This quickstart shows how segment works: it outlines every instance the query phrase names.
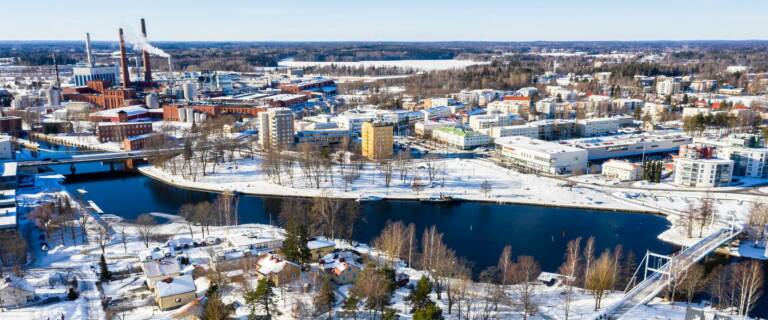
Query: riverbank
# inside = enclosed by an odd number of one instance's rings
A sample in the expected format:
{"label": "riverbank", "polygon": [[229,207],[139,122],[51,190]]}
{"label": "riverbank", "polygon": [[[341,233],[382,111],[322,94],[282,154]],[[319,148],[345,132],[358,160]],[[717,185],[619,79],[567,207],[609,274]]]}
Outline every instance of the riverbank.
{"label": "riverbank", "polygon": [[[423,163],[415,167],[404,182],[399,179],[397,172],[393,173],[389,187],[386,186],[385,178],[373,164],[366,164],[362,170],[358,179],[346,186],[341,177],[321,182],[320,188],[312,187],[307,179],[296,174],[292,182],[278,184],[270,182],[260,168],[260,159],[239,161],[236,168],[231,164],[225,164],[215,173],[197,177],[196,182],[152,166],[142,166],[138,170],[149,177],[180,188],[201,191],[216,192],[235,191],[243,194],[259,196],[312,197],[332,195],[339,198],[356,199],[362,196],[375,196],[383,199],[396,200],[416,200],[434,195],[446,195],[461,200],[505,204],[515,204],[615,211],[626,211],[659,214],[659,210],[621,201],[607,194],[578,186],[568,186],[560,180],[521,173],[500,167],[486,160],[474,159],[449,159],[435,160],[431,165],[443,172],[436,176],[430,184],[427,178],[429,174]],[[418,175],[425,185],[421,191],[416,192],[411,185],[413,175]],[[486,182],[491,186],[487,195],[481,191],[481,185]]]}

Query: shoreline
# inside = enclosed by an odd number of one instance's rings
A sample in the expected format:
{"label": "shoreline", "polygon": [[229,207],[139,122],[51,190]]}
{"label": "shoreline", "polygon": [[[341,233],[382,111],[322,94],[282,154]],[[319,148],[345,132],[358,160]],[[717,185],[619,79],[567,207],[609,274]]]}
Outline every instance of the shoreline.
{"label": "shoreline", "polygon": [[[453,196],[461,202],[472,202],[492,204],[537,206],[544,207],[576,209],[612,212],[619,212],[639,214],[648,214],[663,217],[669,216],[662,211],[635,204],[632,204],[640,208],[635,209],[621,208],[616,207],[610,208],[576,204],[555,204],[533,201],[518,201],[506,199],[497,200],[481,199],[471,197]],[[172,179],[170,181],[165,177],[156,174],[147,166],[143,166],[136,169],[137,172],[156,181],[164,183],[181,189],[204,192],[215,193],[221,193],[226,190],[207,188],[179,183]],[[315,196],[303,195],[295,195],[279,193],[263,193],[248,191],[234,190],[242,194],[250,196],[286,198],[311,198]],[[384,200],[405,201],[419,201],[419,197],[407,197],[388,195],[376,195]],[[345,199],[354,200],[358,197],[341,194],[334,194],[334,196]]]}

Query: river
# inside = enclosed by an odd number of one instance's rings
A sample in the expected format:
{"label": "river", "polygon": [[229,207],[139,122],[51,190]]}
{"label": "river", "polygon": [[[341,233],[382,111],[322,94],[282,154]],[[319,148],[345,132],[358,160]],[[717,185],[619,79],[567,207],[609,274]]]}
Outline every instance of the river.
{"label": "river", "polygon": [[[415,201],[382,201],[365,203],[360,206],[362,221],[355,227],[354,241],[370,242],[380,231],[388,220],[415,224],[419,233],[433,224],[443,233],[446,244],[456,251],[458,255],[470,263],[475,274],[486,267],[495,265],[499,255],[505,245],[512,245],[513,256],[528,255],[536,258],[544,271],[556,271],[562,260],[567,242],[573,238],[595,236],[596,253],[620,244],[626,252],[633,251],[640,259],[647,250],[666,255],[678,249],[674,246],[657,239],[657,235],[669,227],[669,223],[664,217],[648,214],[520,205],[465,202],[450,205],[423,203]],[[182,204],[213,200],[217,196],[211,193],[187,190],[168,185],[134,172],[123,172],[118,165],[113,174],[108,164],[78,164],[76,172],[103,172],[69,177],[65,185],[73,194],[79,189],[86,190],[85,199],[95,201],[104,212],[131,219],[148,212],[176,213]],[[271,197],[241,196],[239,203],[239,217],[241,223],[274,223],[285,198]],[[768,314],[768,303],[763,300],[753,314],[760,316]],[[52,166],[55,171],[64,174],[71,173],[68,165]],[[51,156],[45,152],[38,157]]]}

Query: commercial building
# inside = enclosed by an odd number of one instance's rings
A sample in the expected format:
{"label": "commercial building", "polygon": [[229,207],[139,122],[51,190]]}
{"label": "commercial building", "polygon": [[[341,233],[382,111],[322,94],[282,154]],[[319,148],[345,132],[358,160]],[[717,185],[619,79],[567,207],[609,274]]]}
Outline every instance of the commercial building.
{"label": "commercial building", "polygon": [[149,112],[147,109],[140,106],[129,106],[120,108],[104,110],[96,112],[90,114],[89,117],[92,122],[121,122],[134,121],[140,119],[148,119],[151,117]]}
{"label": "commercial building", "polygon": [[466,131],[460,128],[454,127],[446,127],[435,128],[432,132],[432,138],[436,141],[454,148],[464,150],[470,149],[490,144],[490,137],[484,134],[472,131]]}
{"label": "commercial building", "polygon": [[344,139],[350,137],[350,131],[346,129],[336,128],[330,128],[326,129],[309,129],[298,131],[296,133],[296,143],[301,144],[306,143],[314,145],[325,146],[333,145],[341,143]]}
{"label": "commercial building", "polygon": [[674,168],[674,184],[679,186],[694,187],[717,187],[726,186],[730,184],[732,177],[734,162],[733,160],[712,158],[713,150],[711,147],[705,147],[693,145],[688,145],[680,148],[680,156],[675,159]]}
{"label": "commercial building", "polygon": [[537,172],[552,174],[569,174],[586,172],[587,166],[587,151],[585,150],[570,146],[521,136],[512,136],[510,137],[499,138],[495,140],[499,153],[499,161],[504,164]]}
{"label": "commercial building", "polygon": [[674,152],[679,150],[680,146],[686,145],[692,143],[692,138],[676,131],[653,134],[649,133],[635,134],[624,134],[608,136],[576,139],[568,140],[563,142],[575,147],[588,151],[589,156],[589,160],[608,159],[667,152]]}
{"label": "commercial building", "polygon": [[642,176],[643,172],[643,168],[641,164],[633,163],[628,161],[611,159],[613,160],[606,161],[602,165],[602,174],[607,177],[613,179],[624,181],[632,181],[639,180]]}
{"label": "commercial building", "polygon": [[294,131],[293,127],[294,117],[293,112],[287,108],[271,108],[259,114],[260,131],[259,132],[259,141],[262,147],[266,149],[274,148],[279,150],[291,146],[294,140]]}
{"label": "commercial building", "polygon": [[101,122],[97,124],[96,134],[100,142],[120,142],[127,137],[136,136],[147,134],[152,132],[152,122]]}
{"label": "commercial building", "polygon": [[586,137],[601,136],[616,133],[622,126],[633,123],[633,118],[629,116],[618,116],[614,117],[595,118],[585,119],[581,119],[577,120],[575,125],[576,131],[576,135],[580,137]]}
{"label": "commercial building", "polygon": [[535,139],[539,139],[539,129],[537,125],[531,124],[521,124],[523,125],[518,125],[495,127],[490,127],[492,128],[477,130],[480,132],[488,135],[493,138],[499,138],[511,136],[523,136]]}
{"label": "commercial building", "polygon": [[393,126],[380,121],[373,121],[369,122],[364,122],[362,129],[362,156],[372,160],[388,159],[392,157],[393,153],[393,143],[394,141]]}

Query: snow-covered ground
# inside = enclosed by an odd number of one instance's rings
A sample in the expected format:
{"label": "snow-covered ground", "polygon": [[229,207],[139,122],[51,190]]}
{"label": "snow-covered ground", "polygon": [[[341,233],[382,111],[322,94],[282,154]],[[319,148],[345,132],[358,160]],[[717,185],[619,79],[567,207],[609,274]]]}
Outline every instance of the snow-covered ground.
{"label": "snow-covered ground", "polygon": [[483,64],[488,64],[488,62],[475,61],[469,60],[447,59],[445,60],[390,60],[376,61],[376,60],[352,62],[328,62],[306,61],[283,60],[279,62],[279,66],[288,67],[299,67],[299,68],[315,66],[330,66],[332,65],[350,67],[370,67],[385,68],[392,67],[406,69],[413,69],[427,71],[443,70],[464,68],[469,66]]}

